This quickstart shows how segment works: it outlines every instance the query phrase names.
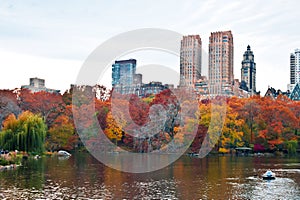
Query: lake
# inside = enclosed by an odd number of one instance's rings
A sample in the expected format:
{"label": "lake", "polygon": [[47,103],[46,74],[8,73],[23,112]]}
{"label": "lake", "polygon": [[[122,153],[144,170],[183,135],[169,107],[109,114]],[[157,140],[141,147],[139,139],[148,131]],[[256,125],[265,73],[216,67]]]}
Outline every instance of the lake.
{"label": "lake", "polygon": [[[276,158],[254,157],[207,157],[202,159],[193,157],[183,156],[171,165],[155,172],[140,174],[134,174],[121,172],[107,167],[99,162],[87,153],[76,153],[68,159],[64,159],[56,157],[47,157],[36,160],[31,158],[24,162],[23,165],[14,170],[0,172],[0,199],[118,199],[260,199],[300,199],[300,158]],[[262,180],[261,176],[268,168],[276,173],[277,179],[269,181]]]}

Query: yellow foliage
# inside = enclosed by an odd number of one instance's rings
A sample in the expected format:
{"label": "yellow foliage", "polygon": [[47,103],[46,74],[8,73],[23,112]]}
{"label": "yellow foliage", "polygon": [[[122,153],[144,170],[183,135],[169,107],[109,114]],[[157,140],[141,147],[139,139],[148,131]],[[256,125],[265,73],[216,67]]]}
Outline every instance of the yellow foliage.
{"label": "yellow foliage", "polygon": [[224,148],[220,147],[222,148],[219,148],[219,153],[229,153],[231,151],[228,149]]}
{"label": "yellow foliage", "polygon": [[114,140],[117,144],[117,141],[120,141],[122,137],[122,126],[126,125],[125,124],[125,121],[117,120],[113,117],[111,112],[109,112],[107,116],[106,123],[107,121],[107,127],[104,131],[107,136],[110,140]]}
{"label": "yellow foliage", "polygon": [[181,133],[177,133],[174,137],[175,143],[179,144],[183,144],[184,142],[184,134],[180,132]]}

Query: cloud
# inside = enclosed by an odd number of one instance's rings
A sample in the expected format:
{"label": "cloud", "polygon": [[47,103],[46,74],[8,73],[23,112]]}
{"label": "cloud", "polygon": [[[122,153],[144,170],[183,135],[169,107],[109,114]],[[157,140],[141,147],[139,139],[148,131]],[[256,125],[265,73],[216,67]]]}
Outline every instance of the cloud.
{"label": "cloud", "polygon": [[[102,1],[90,1],[86,2],[80,1],[28,1],[24,2],[18,1],[1,1],[0,8],[0,49],[2,53],[14,55],[13,62],[6,58],[0,60],[0,66],[9,66],[12,71],[25,73],[24,68],[28,68],[26,73],[37,76],[47,70],[46,82],[49,83],[57,78],[56,73],[50,73],[48,62],[56,65],[59,70],[71,70],[70,63],[75,64],[77,70],[81,64],[96,47],[113,36],[123,32],[141,28],[165,28],[184,34],[200,34],[204,51],[208,51],[208,40],[210,32],[228,30],[232,30],[234,39],[235,51],[235,59],[234,66],[235,78],[240,78],[240,72],[242,56],[248,44],[250,44],[254,52],[257,65],[257,86],[259,90],[265,91],[269,85],[285,90],[289,79],[289,54],[296,48],[300,48],[299,36],[300,32],[300,13],[298,9],[300,5],[299,1],[266,1],[254,0],[250,2],[221,0],[215,1],[198,1],[165,1],[153,3],[152,1],[116,1],[112,2]],[[14,87],[26,81],[19,75],[17,80],[6,80],[13,83]],[[26,67],[17,60],[26,60]],[[76,79],[76,74],[72,72],[68,76],[72,75],[72,79]],[[62,80],[64,85],[68,85],[70,80]],[[1,87],[9,87],[3,81]]]}
{"label": "cloud", "polygon": [[15,53],[14,52],[0,51],[1,59],[1,67],[2,71],[0,74],[0,89],[10,89],[19,88],[23,85],[29,85],[29,78],[36,77],[46,79],[46,87],[54,89],[59,89],[63,92],[70,87],[70,84],[75,83],[75,79],[82,64],[80,61],[74,60],[51,59],[47,58]]}

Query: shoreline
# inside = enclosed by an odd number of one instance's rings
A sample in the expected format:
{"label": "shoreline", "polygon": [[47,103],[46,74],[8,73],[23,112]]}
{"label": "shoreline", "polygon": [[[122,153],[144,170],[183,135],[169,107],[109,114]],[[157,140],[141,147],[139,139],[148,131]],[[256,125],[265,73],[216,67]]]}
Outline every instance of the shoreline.
{"label": "shoreline", "polygon": [[3,165],[5,166],[0,165],[0,172],[3,171],[15,169],[20,166],[22,165],[13,164],[9,164],[11,165]]}

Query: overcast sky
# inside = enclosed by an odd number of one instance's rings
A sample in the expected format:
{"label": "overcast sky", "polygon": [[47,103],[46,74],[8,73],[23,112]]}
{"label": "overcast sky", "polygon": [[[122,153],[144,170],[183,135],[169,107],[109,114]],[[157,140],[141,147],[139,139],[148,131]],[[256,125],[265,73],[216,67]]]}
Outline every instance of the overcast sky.
{"label": "overcast sky", "polygon": [[[242,56],[248,44],[254,52],[257,69],[257,88],[264,94],[268,86],[272,86],[278,89],[286,90],[289,79],[289,56],[296,48],[300,48],[300,1],[263,1],[259,0],[243,1],[203,1],[199,0],[191,1],[143,1],[139,0],[121,1],[61,1],[49,0],[41,1],[37,0],[13,1],[0,0],[0,89],[13,89],[29,83],[29,77],[37,77],[46,79],[46,86],[50,88],[59,89],[63,91],[69,88],[70,84],[75,82],[79,70],[85,60],[92,51],[103,42],[116,35],[139,28],[162,28],[178,32],[184,35],[193,34],[199,34],[202,40],[203,51],[208,51],[208,40],[210,32],[231,30],[234,38],[234,77],[240,79],[240,72]],[[137,63],[141,65],[148,62],[141,58]],[[173,62],[179,69],[179,61],[175,58]],[[107,78],[110,85],[110,74]]]}

